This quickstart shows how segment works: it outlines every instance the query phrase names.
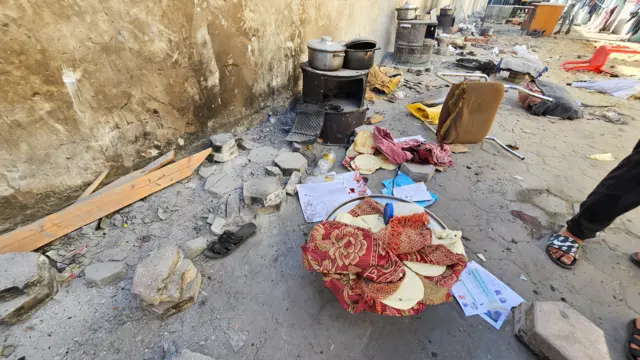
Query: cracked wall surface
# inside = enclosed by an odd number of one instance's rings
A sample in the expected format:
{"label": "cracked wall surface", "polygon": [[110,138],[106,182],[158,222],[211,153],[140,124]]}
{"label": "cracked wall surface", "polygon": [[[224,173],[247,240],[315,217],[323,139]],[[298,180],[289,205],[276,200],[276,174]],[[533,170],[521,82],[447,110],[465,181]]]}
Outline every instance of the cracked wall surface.
{"label": "cracked wall surface", "polygon": [[0,232],[54,211],[71,202],[106,168],[111,168],[107,181],[149,162],[148,158],[177,147],[179,137],[191,144],[206,138],[212,131],[241,129],[261,118],[248,115],[293,96],[299,86],[298,63],[306,59],[306,41],[328,34],[337,39],[347,39],[358,34],[374,37],[385,49],[390,47],[397,1],[357,0],[352,1],[250,0],[145,0],[133,2],[114,0],[6,0],[0,9],[0,32],[3,51],[0,55],[1,82],[0,117]]}

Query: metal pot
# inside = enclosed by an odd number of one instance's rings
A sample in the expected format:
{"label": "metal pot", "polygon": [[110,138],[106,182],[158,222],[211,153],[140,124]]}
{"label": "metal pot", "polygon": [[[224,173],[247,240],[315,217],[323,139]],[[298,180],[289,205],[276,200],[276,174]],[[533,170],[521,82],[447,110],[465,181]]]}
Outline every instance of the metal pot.
{"label": "metal pot", "polygon": [[382,49],[377,47],[377,43],[375,40],[367,38],[356,38],[351,40],[345,44],[346,48],[345,52],[346,54],[343,67],[347,69],[360,70],[370,69],[374,64],[375,51]]}
{"label": "metal pot", "polygon": [[327,36],[322,36],[322,39],[316,39],[308,41],[308,53],[309,65],[314,69],[324,71],[335,71],[341,69],[343,65],[345,57],[345,46],[336,42],[334,42],[332,38]]}
{"label": "metal pot", "polygon": [[404,5],[400,7],[395,9],[397,12],[397,20],[413,20],[416,18],[417,14],[418,7],[417,5],[413,5],[411,4],[407,1]]}

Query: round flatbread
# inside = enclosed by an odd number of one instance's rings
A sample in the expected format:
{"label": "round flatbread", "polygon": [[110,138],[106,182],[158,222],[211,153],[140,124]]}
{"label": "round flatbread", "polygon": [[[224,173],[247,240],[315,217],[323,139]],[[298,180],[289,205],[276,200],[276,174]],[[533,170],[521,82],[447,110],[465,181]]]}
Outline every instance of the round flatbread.
{"label": "round flatbread", "polygon": [[384,304],[400,310],[408,310],[417,304],[424,296],[424,286],[418,275],[405,266],[405,275],[400,286],[396,292],[387,298],[380,301]]}
{"label": "round flatbread", "polygon": [[437,265],[421,263],[419,262],[405,261],[404,264],[419,275],[430,277],[440,276],[445,271],[447,267],[443,265]]}
{"label": "round flatbread", "polygon": [[376,155],[380,160],[382,163],[381,168],[385,170],[393,170],[397,169],[399,165],[391,163],[386,156],[382,154],[377,154],[379,155]]}
{"label": "round flatbread", "polygon": [[372,154],[375,152],[376,148],[374,137],[372,132],[366,131],[360,131],[356,136],[353,143],[355,151],[362,154]]}
{"label": "round flatbread", "polygon": [[361,154],[356,157],[351,163],[355,170],[359,171],[362,174],[372,174],[383,165],[380,159],[373,155],[369,154]]}

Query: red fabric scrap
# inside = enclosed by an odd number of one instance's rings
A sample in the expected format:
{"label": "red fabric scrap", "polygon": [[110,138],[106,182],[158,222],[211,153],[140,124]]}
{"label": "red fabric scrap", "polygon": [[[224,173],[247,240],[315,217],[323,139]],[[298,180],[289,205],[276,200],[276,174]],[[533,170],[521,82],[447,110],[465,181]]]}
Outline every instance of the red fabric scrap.
{"label": "red fabric scrap", "polygon": [[446,144],[427,143],[423,143],[418,146],[409,150],[414,154],[411,161],[418,163],[425,163],[440,167],[450,167],[454,165],[450,146]]}
{"label": "red fabric scrap", "polygon": [[402,148],[415,146],[421,143],[417,140],[411,140],[400,143],[395,143],[394,139],[389,131],[383,128],[376,126],[374,129],[374,139],[377,149],[388,158],[389,161],[394,164],[401,164],[411,159],[413,156],[410,152],[402,150],[404,149]]}
{"label": "red fabric scrap", "polygon": [[374,139],[377,149],[388,158],[389,161],[394,164],[401,164],[408,161],[424,164],[429,164],[440,167],[449,167],[453,166],[452,154],[449,145],[444,144],[428,143],[417,140],[410,140],[398,143],[395,142],[389,131],[383,128],[376,126],[374,129]]}

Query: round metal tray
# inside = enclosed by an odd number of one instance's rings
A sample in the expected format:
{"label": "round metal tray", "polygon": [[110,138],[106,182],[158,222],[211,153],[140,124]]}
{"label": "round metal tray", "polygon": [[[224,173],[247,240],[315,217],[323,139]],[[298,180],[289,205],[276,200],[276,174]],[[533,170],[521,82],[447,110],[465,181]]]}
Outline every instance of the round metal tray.
{"label": "round metal tray", "polygon": [[[325,221],[333,220],[340,214],[348,212],[361,202],[363,200],[368,197],[382,204],[399,202],[406,203],[410,202],[397,197],[384,195],[370,195],[368,196],[362,196],[347,201],[339,205],[326,217]],[[434,214],[425,208],[424,210],[430,219],[429,226],[432,230],[444,230],[449,228]]]}

